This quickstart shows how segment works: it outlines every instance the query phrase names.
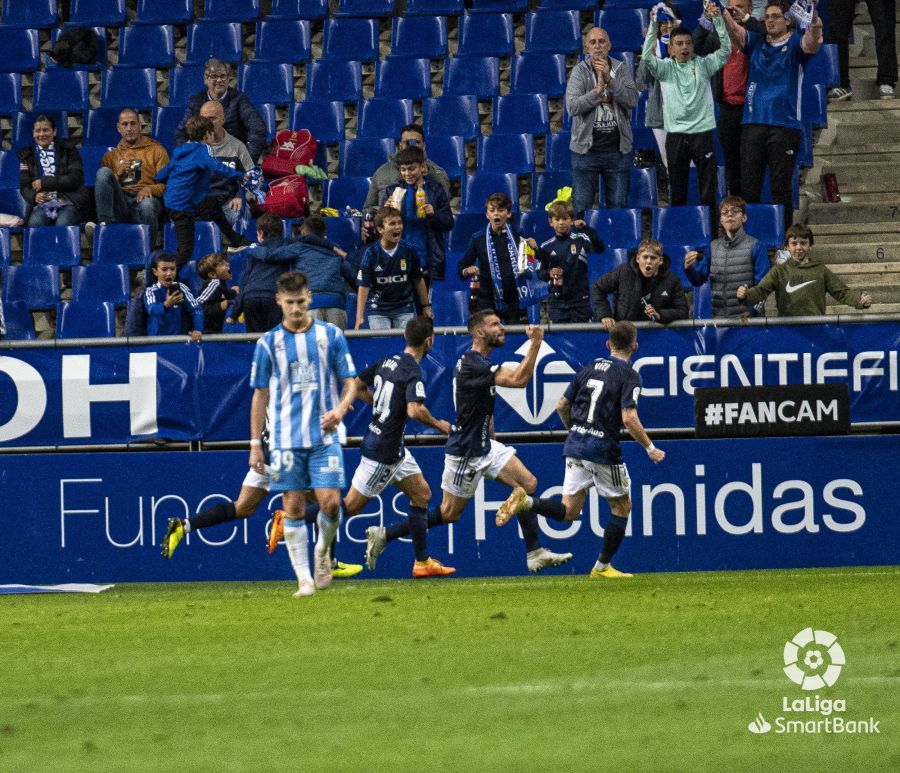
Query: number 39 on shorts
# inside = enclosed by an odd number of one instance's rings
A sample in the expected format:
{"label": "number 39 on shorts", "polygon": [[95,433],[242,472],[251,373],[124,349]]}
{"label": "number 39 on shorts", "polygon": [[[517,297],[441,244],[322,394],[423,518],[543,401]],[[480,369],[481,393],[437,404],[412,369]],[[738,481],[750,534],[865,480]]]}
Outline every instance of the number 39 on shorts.
{"label": "number 39 on shorts", "polygon": [[274,472],[289,471],[294,467],[294,453],[290,450],[276,450],[271,453],[270,467]]}

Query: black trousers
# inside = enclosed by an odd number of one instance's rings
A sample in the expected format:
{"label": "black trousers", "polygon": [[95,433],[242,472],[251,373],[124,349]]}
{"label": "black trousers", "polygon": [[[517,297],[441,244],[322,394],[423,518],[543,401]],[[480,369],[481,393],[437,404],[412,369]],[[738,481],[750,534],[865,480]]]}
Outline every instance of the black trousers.
{"label": "black trousers", "polygon": [[274,299],[274,289],[271,297],[253,297],[245,299],[243,303],[243,314],[247,332],[267,332],[282,322],[282,311]]}
{"label": "black trousers", "polygon": [[682,206],[687,204],[688,194],[688,180],[691,161],[697,168],[701,203],[710,207],[711,214],[716,208],[716,188],[717,164],[712,130],[695,134],[668,133],[666,139],[666,151],[668,159],[668,169],[671,191],[671,206]]}
{"label": "black trousers", "polygon": [[[896,0],[866,0],[874,28],[877,63],[876,85],[896,85],[898,77],[898,63],[896,51]],[[848,44],[856,9],[856,0],[829,0],[828,10],[829,18],[829,33],[828,42],[836,43],[838,47],[838,59],[840,78],[840,85],[844,88],[850,88]]]}
{"label": "black trousers", "polygon": [[733,105],[720,100],[719,104],[718,130],[720,143],[724,152],[728,193],[733,196],[741,196],[741,123],[744,105]]}
{"label": "black trousers", "polygon": [[790,128],[760,124],[745,124],[742,131],[741,150],[742,165],[741,170],[742,198],[748,203],[759,203],[765,169],[769,169],[771,194],[773,203],[782,204],[784,208],[784,223],[786,228],[792,224],[793,216],[793,202],[792,179],[800,145],[801,131]]}
{"label": "black trousers", "polygon": [[167,213],[174,225],[177,243],[177,265],[180,270],[183,265],[191,259],[194,245],[194,223],[199,220],[215,222],[229,242],[237,236],[222,210],[221,204],[213,198],[206,198],[191,211],[179,211],[168,209]]}

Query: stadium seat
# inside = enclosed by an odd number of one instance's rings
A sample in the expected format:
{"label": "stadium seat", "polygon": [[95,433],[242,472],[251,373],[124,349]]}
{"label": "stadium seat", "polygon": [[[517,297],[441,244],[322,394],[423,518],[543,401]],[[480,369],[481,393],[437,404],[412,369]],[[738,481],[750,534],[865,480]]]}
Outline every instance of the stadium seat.
{"label": "stadium seat", "polygon": [[539,51],[566,54],[580,52],[582,47],[582,36],[579,12],[575,10],[541,10],[541,11],[527,14],[525,18],[525,52]]}
{"label": "stadium seat", "polygon": [[13,265],[4,270],[2,293],[2,299],[5,304],[11,301],[22,301],[28,309],[54,309],[60,300],[60,290],[59,267],[50,265]]}
{"label": "stadium seat", "polygon": [[195,297],[199,294],[203,281],[200,277],[197,269],[198,259],[196,258],[186,262],[181,268],[178,273],[178,280],[187,285]]}
{"label": "stadium seat", "polygon": [[33,109],[38,112],[51,111],[57,111],[78,112],[87,110],[89,106],[88,100],[89,92],[88,77],[86,72],[62,68],[57,68],[46,71],[36,72],[34,76],[34,88]]}
{"label": "stadium seat", "polygon": [[19,161],[15,152],[11,150],[9,151],[0,151],[0,189],[19,190]]}
{"label": "stadium seat", "polygon": [[211,21],[230,22],[256,22],[260,16],[260,0],[205,0],[203,18]]}
{"label": "stadium seat", "polygon": [[3,56],[0,60],[0,72],[31,72],[40,68],[40,49],[39,34],[36,29],[16,28],[0,26],[0,48],[3,52]]}
{"label": "stadium seat", "polygon": [[277,130],[277,118],[276,105],[272,103],[260,103],[255,105],[266,126],[268,140],[271,141],[274,137]]}
{"label": "stadium seat", "polygon": [[71,0],[70,13],[67,23],[73,26],[90,27],[100,26],[105,27],[123,27],[126,21],[126,15],[125,0]]}
{"label": "stadium seat", "polygon": [[0,189],[0,212],[7,214],[15,215],[24,219],[27,206],[18,189]]}
{"label": "stadium seat", "polygon": [[595,0],[540,0],[537,6],[538,10],[580,10],[578,11],[593,10],[596,6]]}
{"label": "stadium seat", "polygon": [[114,263],[134,267],[141,267],[145,265],[149,258],[151,252],[149,228],[146,224],[98,224],[94,234],[92,257],[92,264]]}
{"label": "stadium seat", "polygon": [[333,242],[346,251],[350,252],[354,250],[359,246],[360,240],[360,218],[356,217],[326,217],[326,234],[328,239]]}
{"label": "stadium seat", "polygon": [[23,263],[27,265],[46,265],[64,268],[72,267],[81,263],[80,235],[80,226],[49,226],[37,228],[26,228],[24,234]]}
{"label": "stadium seat", "polygon": [[106,152],[116,145],[117,143],[98,145],[82,145],[77,148],[82,159],[84,178],[83,182],[85,186],[92,187],[95,183],[96,175],[102,159]]}
{"label": "stadium seat", "polygon": [[394,151],[395,140],[388,138],[359,138],[352,140],[346,140],[340,143],[339,160],[339,175],[364,176],[371,176],[376,169],[385,162]]}
{"label": "stadium seat", "polygon": [[814,141],[813,130],[811,126],[804,124],[802,127],[802,133],[797,161],[799,168],[809,168],[813,166],[814,162],[814,156],[813,149]]}
{"label": "stadium seat", "polygon": [[80,302],[89,301],[95,302],[99,301],[112,303],[118,305],[124,305],[128,303],[130,296],[130,278],[128,268],[121,264],[93,264],[82,266],[76,266],[72,268],[72,300]]}
{"label": "stadium seat", "polygon": [[746,232],[760,241],[769,249],[780,249],[785,242],[783,204],[746,204],[747,221],[744,226]]}
{"label": "stadium seat", "polygon": [[184,64],[204,64],[209,58],[215,58],[225,62],[238,63],[243,59],[241,24],[234,22],[200,22],[188,27],[187,34],[187,50]]}
{"label": "stadium seat", "polygon": [[545,205],[556,199],[559,188],[572,187],[572,178],[570,172],[545,171],[536,173],[532,177],[532,207],[536,210],[543,212]]}
{"label": "stadium seat", "polygon": [[257,105],[265,103],[276,105],[287,105],[292,103],[294,95],[293,82],[293,66],[289,64],[251,62],[240,66],[238,73],[238,89],[244,92],[253,104]]}
{"label": "stadium seat", "polygon": [[510,94],[497,97],[493,100],[493,133],[498,134],[515,134],[524,133],[541,136],[549,133],[549,110],[546,96],[542,94]]}
{"label": "stadium seat", "polygon": [[83,144],[88,145],[115,145],[120,141],[121,137],[117,127],[119,110],[103,108],[88,110],[85,118]]}
{"label": "stadium seat", "polygon": [[56,339],[100,338],[115,337],[115,308],[113,304],[108,302],[76,301],[59,303],[57,308],[56,331]]}
{"label": "stadium seat", "polygon": [[608,247],[614,248],[635,249],[642,240],[642,214],[640,209],[620,208],[622,209],[603,209],[586,211],[585,216],[586,223],[596,230],[603,241]]}
{"label": "stadium seat", "polygon": [[406,99],[375,98],[361,101],[358,110],[358,120],[357,137],[384,138],[394,138],[400,136],[400,129],[413,122],[413,107],[412,100]]}
{"label": "stadium seat", "polygon": [[711,296],[711,287],[708,281],[702,285],[693,287],[693,319],[708,319],[713,318]]}
{"label": "stadium seat", "polygon": [[391,16],[394,14],[394,0],[339,0],[338,7],[334,15],[347,17],[376,18]]}
{"label": "stadium seat", "polygon": [[519,211],[517,176],[511,173],[478,173],[463,177],[461,203],[460,212],[484,212],[486,198],[494,193],[505,193],[511,198],[514,212]]}
{"label": "stadium seat", "polygon": [[[656,207],[658,203],[656,168],[642,168],[632,167],[627,205],[631,208],[647,208]],[[605,196],[601,201],[605,203]]]}
{"label": "stadium seat", "polygon": [[297,19],[279,19],[257,22],[254,62],[297,63],[311,59],[311,30],[309,21]]}
{"label": "stadium seat", "polygon": [[168,68],[174,64],[174,39],[172,25],[141,25],[123,28],[119,37],[119,65],[139,67]]}
{"label": "stadium seat", "polygon": [[[610,52],[610,57],[621,60],[628,66],[630,73],[633,79],[636,73],[637,59],[635,52],[629,51],[616,51],[614,52]],[[644,94],[647,92],[642,92],[640,93]]]}
{"label": "stadium seat", "polygon": [[567,131],[562,131],[548,135],[547,140],[545,158],[545,164],[548,171],[561,172],[571,173],[571,152],[569,147],[571,139],[571,132]]}
{"label": "stadium seat", "polygon": [[415,16],[393,18],[392,31],[391,56],[418,58],[446,58],[448,48],[447,19],[443,16]]}
{"label": "stadium seat", "polygon": [[0,305],[0,313],[5,331],[2,339],[12,341],[35,340],[36,336],[32,317],[25,302],[18,300],[4,300]]}
{"label": "stadium seat", "polygon": [[426,58],[417,59],[409,58],[391,58],[381,61],[377,61],[375,65],[375,97],[398,98],[421,100],[432,96],[430,66],[430,60]]}
{"label": "stadium seat", "polygon": [[478,138],[477,150],[478,168],[479,172],[507,172],[519,175],[531,174],[535,170],[534,151],[534,138],[529,134],[507,134],[501,135],[495,134],[490,136],[482,136]]}
{"label": "stadium seat", "polygon": [[427,135],[445,134],[462,137],[467,141],[475,139],[480,133],[480,123],[476,98],[472,96],[445,96],[423,100],[423,127]]}
{"label": "stadium seat", "polygon": [[187,24],[193,20],[193,0],[138,0],[136,17],[133,21],[134,24]]}
{"label": "stadium seat", "polygon": [[672,206],[654,208],[652,214],[652,237],[663,243],[679,244],[701,246],[708,246],[711,238],[709,215],[709,209],[705,206]]}
{"label": "stadium seat", "polygon": [[407,16],[419,15],[428,16],[458,16],[462,14],[464,10],[464,0],[407,0],[405,12]]}
{"label": "stadium seat", "polygon": [[10,230],[8,227],[0,228],[0,269],[10,265],[11,259]]}
{"label": "stadium seat", "polygon": [[156,104],[157,88],[155,68],[144,68],[118,67],[109,69],[102,73],[101,88],[101,106],[110,109],[122,109],[129,107],[139,110],[152,109]]}
{"label": "stadium seat", "polygon": [[684,289],[688,291],[693,285],[687,277],[684,268],[684,257],[686,253],[705,245],[692,243],[684,244],[679,242],[673,243],[662,242],[664,256],[669,258],[671,272],[678,276]]}
{"label": "stadium seat", "polygon": [[466,160],[465,143],[462,137],[439,134],[435,136],[427,135],[426,140],[426,151],[428,159],[444,169],[450,180],[460,179],[466,172]]}
{"label": "stadium seat", "polygon": [[522,13],[528,9],[528,0],[471,0],[471,4],[469,10],[470,13]]}
{"label": "stadium seat", "polygon": [[171,153],[176,144],[175,139],[176,130],[185,112],[181,105],[154,108],[151,126],[151,137],[161,144]]}
{"label": "stadium seat", "polygon": [[272,0],[271,12],[266,16],[266,20],[291,19],[298,19],[311,20],[324,18],[328,12],[328,0]]}
{"label": "stadium seat", "polygon": [[[461,213],[455,216],[453,228],[448,239],[448,251],[461,255],[466,251],[470,242],[472,235],[479,232],[484,233],[487,225],[484,214],[484,203],[482,200],[481,212]],[[448,276],[450,273],[450,266],[448,265]]]}
{"label": "stadium seat", "polygon": [[827,85],[807,83],[804,79],[801,90],[801,119],[803,123],[815,129],[827,126]]}
{"label": "stadium seat", "polygon": [[638,51],[642,49],[648,23],[648,11],[643,8],[611,8],[613,9],[597,11],[595,25],[601,27],[607,31],[613,48],[618,51]]}
{"label": "stadium seat", "polygon": [[307,69],[306,99],[312,100],[350,102],[358,102],[362,97],[361,63],[357,61],[331,59],[312,61]]}
{"label": "stadium seat", "polygon": [[[769,175],[769,169],[767,168],[764,174],[762,187],[760,197],[760,203],[769,204],[773,203],[772,199]],[[799,205],[799,168],[795,165],[792,175],[792,192],[793,204],[796,209]]]}
{"label": "stadium seat", "polygon": [[12,146],[14,150],[33,144],[33,124],[38,115],[45,114],[53,120],[57,130],[57,137],[62,138],[68,138],[68,118],[66,113],[58,111],[24,111],[13,115],[11,120]]}
{"label": "stadium seat", "polygon": [[344,107],[342,102],[330,101],[305,100],[293,104],[290,109],[288,126],[290,130],[308,129],[320,144],[332,144],[342,141],[345,136],[345,130]]}
{"label": "stadium seat", "polygon": [[180,65],[169,70],[169,105],[186,105],[190,97],[205,87],[204,78],[204,64]]}
{"label": "stadium seat", "polygon": [[500,80],[499,59],[495,57],[458,56],[447,59],[444,64],[443,81],[443,96],[462,96],[471,95],[480,100],[487,100],[498,96],[500,91]]}
{"label": "stadium seat", "polygon": [[17,27],[35,29],[43,29],[53,27],[58,24],[58,17],[57,0],[3,0],[2,7],[2,25],[9,27]]}
{"label": "stadium seat", "polygon": [[323,192],[323,205],[341,211],[347,206],[361,211],[368,193],[371,181],[371,177],[342,176],[337,178],[324,181]]}
{"label": "stadium seat", "polygon": [[510,75],[510,93],[515,94],[527,93],[532,94],[543,94],[548,97],[557,97],[563,95],[566,89],[566,59],[564,54],[547,52],[525,53],[512,57]]}
{"label": "stadium seat", "polygon": [[[687,205],[701,205],[698,174],[696,169],[693,165],[689,170],[688,183],[688,190]],[[727,193],[727,180],[724,164],[717,166],[716,177],[716,198],[717,204]]]}
{"label": "stadium seat", "polygon": [[840,85],[840,76],[838,66],[837,43],[829,43],[821,46],[818,51],[804,66],[803,75],[804,83],[817,84],[825,86]]}
{"label": "stadium seat", "polygon": [[591,284],[601,276],[605,274],[628,261],[628,251],[623,248],[608,248],[602,253],[590,253],[588,261],[588,280]]}
{"label": "stadium seat", "polygon": [[[214,252],[222,252],[222,244],[221,233],[216,223],[205,221],[196,221],[194,225],[194,245],[191,260],[198,261],[208,254]],[[177,249],[177,243],[174,226],[170,221],[165,226],[163,240],[163,251],[175,253]]]}
{"label": "stadium seat", "polygon": [[466,14],[460,17],[459,26],[459,44],[457,56],[511,56],[514,52],[514,36],[511,14]]}
{"label": "stadium seat", "polygon": [[519,221],[518,229],[521,235],[526,238],[533,237],[540,244],[553,237],[553,230],[550,226],[547,214],[543,208],[527,211],[522,213]]}
{"label": "stadium seat", "polygon": [[379,58],[378,33],[378,24],[376,19],[366,18],[331,18],[325,21],[323,40],[323,58],[367,62],[374,61]]}
{"label": "stadium seat", "polygon": [[450,290],[439,285],[433,289],[431,300],[433,307],[435,325],[445,327],[465,327],[469,317],[469,293],[465,290]]}

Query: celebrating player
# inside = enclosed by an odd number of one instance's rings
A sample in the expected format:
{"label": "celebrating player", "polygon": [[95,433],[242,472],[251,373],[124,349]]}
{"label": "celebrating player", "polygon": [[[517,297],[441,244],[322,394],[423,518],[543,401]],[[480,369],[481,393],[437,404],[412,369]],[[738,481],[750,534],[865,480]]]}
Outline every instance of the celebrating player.
{"label": "celebrating player", "polygon": [[[333,325],[313,319],[308,312],[311,297],[305,273],[288,271],[279,278],[276,300],[283,312],[283,322],[257,341],[250,378],[254,392],[251,404],[250,468],[260,473],[266,471],[260,436],[267,412],[272,419],[269,444],[272,491],[283,491],[285,541],[299,586],[295,596],[311,596],[318,589],[328,588],[332,579],[329,549],[336,535],[341,513],[340,490],[344,485],[343,452],[336,434],[356,395],[356,371],[342,332]],[[320,508],[318,516],[318,537],[315,547],[315,583],[310,575],[307,530],[304,521],[305,489],[312,489]],[[337,387],[339,379],[343,385],[339,397]]]}

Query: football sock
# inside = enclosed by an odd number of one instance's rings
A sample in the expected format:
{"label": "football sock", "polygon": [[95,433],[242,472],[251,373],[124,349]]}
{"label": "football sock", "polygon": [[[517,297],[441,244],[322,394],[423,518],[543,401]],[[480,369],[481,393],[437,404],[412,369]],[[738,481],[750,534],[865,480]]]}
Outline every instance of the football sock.
{"label": "football sock", "polygon": [[315,502],[313,503],[309,503],[305,506],[304,519],[307,524],[313,524],[317,523],[317,518],[320,511],[320,506]]}
{"label": "football sock", "polygon": [[[410,519],[408,518],[386,528],[386,541],[388,542],[411,535]],[[444,524],[441,513],[440,508],[436,507],[428,510],[426,516],[427,530]],[[412,516],[412,507],[409,515]]]}
{"label": "football sock", "polygon": [[221,502],[200,512],[190,520],[184,519],[184,531],[187,532],[207,528],[222,523],[235,520],[237,518],[234,502]]}
{"label": "football sock", "polygon": [[527,552],[540,549],[541,547],[539,539],[539,528],[536,514],[530,510],[526,510],[519,513],[517,517],[521,528]]}
{"label": "football sock", "polygon": [[339,526],[342,512],[342,507],[335,516],[330,516],[325,513],[320,511],[317,518],[318,534],[317,544],[322,547],[326,547],[331,545],[335,538],[336,533]]}
{"label": "football sock", "polygon": [[562,502],[558,500],[543,498],[534,498],[528,508],[538,514],[559,521],[566,521],[566,509]]}
{"label": "football sock", "polygon": [[310,571],[308,547],[308,531],[304,520],[284,518],[284,540],[287,547],[292,566],[299,582],[312,580]]}
{"label": "football sock", "polygon": [[443,525],[444,523],[441,512],[440,507],[436,507],[428,510],[426,515],[427,519],[427,528],[430,529],[436,526]]}
{"label": "football sock", "polygon": [[411,506],[409,512],[408,521],[414,549],[415,557],[417,561],[425,561],[428,559],[427,540],[427,517],[425,509]]}
{"label": "football sock", "polygon": [[618,549],[624,537],[627,525],[627,518],[623,518],[618,516],[611,516],[609,521],[604,530],[604,541],[603,548],[599,556],[598,561],[604,564],[608,564]]}

